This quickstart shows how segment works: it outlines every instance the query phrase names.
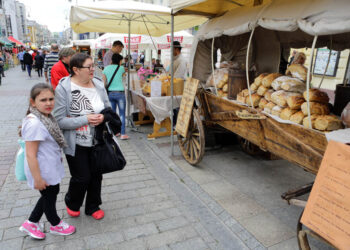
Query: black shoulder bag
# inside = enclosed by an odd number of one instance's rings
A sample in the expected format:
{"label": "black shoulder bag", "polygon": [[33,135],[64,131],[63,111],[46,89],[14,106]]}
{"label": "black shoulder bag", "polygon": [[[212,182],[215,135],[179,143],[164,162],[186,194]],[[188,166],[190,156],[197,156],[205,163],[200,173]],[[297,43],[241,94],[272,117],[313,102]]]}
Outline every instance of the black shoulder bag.
{"label": "black shoulder bag", "polygon": [[108,84],[106,88],[107,93],[109,93],[108,89],[110,86],[115,76],[119,69],[120,65],[118,65],[113,75]]}
{"label": "black shoulder bag", "polygon": [[121,170],[125,167],[126,161],[115,136],[110,128],[109,123],[105,121],[105,127],[103,132],[102,141],[97,143],[94,147],[93,150],[95,165],[99,170],[103,174]]}

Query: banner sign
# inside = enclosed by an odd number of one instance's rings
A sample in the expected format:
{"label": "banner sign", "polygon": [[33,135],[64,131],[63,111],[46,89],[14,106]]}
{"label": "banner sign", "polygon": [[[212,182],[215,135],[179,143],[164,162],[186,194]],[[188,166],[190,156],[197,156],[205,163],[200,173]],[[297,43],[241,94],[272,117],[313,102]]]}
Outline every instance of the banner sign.
{"label": "banner sign", "polygon": [[[131,44],[130,47],[131,50],[138,50],[139,47],[138,44]],[[126,49],[128,49],[128,44],[126,44]]]}
{"label": "banner sign", "polygon": [[[174,41],[177,41],[181,43],[183,42],[183,36],[174,36]],[[167,36],[167,39],[168,43],[171,43],[171,36]]]}
{"label": "banner sign", "polygon": [[[141,36],[137,36],[135,37],[130,37],[130,43],[132,44],[136,44],[141,43]],[[124,43],[127,44],[128,44],[129,39],[127,38],[129,37],[124,37]]]}

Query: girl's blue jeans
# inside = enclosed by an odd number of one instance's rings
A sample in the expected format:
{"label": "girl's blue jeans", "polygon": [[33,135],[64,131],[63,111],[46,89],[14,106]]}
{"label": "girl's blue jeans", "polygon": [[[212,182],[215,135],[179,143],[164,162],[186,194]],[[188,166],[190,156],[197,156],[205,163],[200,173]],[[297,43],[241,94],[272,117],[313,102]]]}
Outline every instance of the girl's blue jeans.
{"label": "girl's blue jeans", "polygon": [[118,105],[119,115],[122,122],[121,134],[124,135],[125,135],[125,116],[126,104],[126,100],[124,90],[123,92],[115,91],[111,91],[113,92],[109,92],[109,99],[113,110],[117,113],[117,111],[116,109]]}

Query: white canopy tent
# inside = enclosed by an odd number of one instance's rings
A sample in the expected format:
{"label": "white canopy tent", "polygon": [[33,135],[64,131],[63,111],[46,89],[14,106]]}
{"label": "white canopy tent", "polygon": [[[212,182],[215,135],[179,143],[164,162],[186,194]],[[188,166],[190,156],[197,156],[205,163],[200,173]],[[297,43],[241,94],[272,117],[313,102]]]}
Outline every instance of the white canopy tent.
{"label": "white canopy tent", "polygon": [[[114,41],[118,40],[122,42],[127,45],[128,43],[128,34],[114,33],[107,33],[95,39],[95,48],[98,49],[109,49],[111,48]],[[130,41],[132,50],[137,49],[142,49],[140,50],[149,49],[154,49],[154,47],[152,41],[149,36],[143,35],[131,35],[131,39]]]}
{"label": "white canopy tent", "polygon": [[[174,16],[171,8],[151,4],[129,1],[104,1],[100,2],[94,2],[93,4],[82,6],[72,6],[70,14],[70,21],[72,29],[77,33],[90,32],[105,32],[128,33],[128,48],[130,56],[130,34],[147,34],[153,36],[161,36],[171,31],[171,41],[173,41],[173,36],[174,32],[186,29],[201,24],[207,20],[205,17],[189,15],[183,15],[179,17]],[[173,53],[171,53],[171,95],[173,98]],[[171,135],[172,153],[173,151],[173,127],[171,127]],[[128,91],[128,113],[130,112],[130,99]],[[128,90],[130,85],[130,74],[128,74]],[[128,114],[129,123],[133,123],[130,118],[130,114]],[[171,110],[171,121],[173,118],[173,110]],[[171,49],[173,52],[173,45]],[[129,70],[130,72],[130,63]]]}

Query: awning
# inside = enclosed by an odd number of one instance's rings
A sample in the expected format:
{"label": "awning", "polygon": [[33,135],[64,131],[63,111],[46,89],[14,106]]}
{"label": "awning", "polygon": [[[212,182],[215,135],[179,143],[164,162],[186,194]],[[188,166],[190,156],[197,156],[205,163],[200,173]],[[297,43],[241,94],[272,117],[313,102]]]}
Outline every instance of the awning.
{"label": "awning", "polygon": [[0,37],[0,43],[7,47],[13,47],[13,45],[11,41],[5,37]]}
{"label": "awning", "polygon": [[[171,14],[172,10],[168,7],[138,2],[128,1],[101,1],[82,6],[72,6],[70,14],[70,23],[73,30],[78,33],[91,32],[102,32],[125,33],[129,33],[129,21],[131,22],[130,31],[131,34],[149,34],[152,36],[160,36],[169,33],[171,30]],[[208,19],[204,17],[191,15],[183,15],[174,18],[174,31],[180,31],[201,24]]]}
{"label": "awning", "polygon": [[23,43],[15,39],[14,37],[10,36],[9,35],[8,40],[9,40],[14,43],[17,45],[15,46],[25,46]]}

